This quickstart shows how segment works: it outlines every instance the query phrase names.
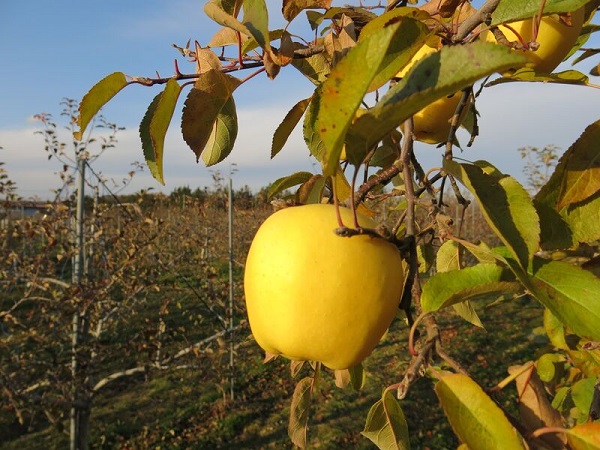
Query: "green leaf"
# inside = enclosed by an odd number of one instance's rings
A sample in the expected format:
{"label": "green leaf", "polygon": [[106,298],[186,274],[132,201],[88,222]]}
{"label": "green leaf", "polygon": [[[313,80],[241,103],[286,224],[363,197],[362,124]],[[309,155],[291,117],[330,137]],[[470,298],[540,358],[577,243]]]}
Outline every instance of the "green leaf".
{"label": "green leaf", "polygon": [[600,239],[600,191],[586,200],[575,205],[571,205],[561,210],[560,213],[569,226],[572,232],[574,242],[585,243],[592,243]]}
{"label": "green leaf", "polygon": [[218,70],[211,69],[204,73],[198,79],[188,95],[184,105],[181,128],[184,140],[194,152],[198,160],[213,133],[213,129],[221,111],[229,101],[234,90],[239,84],[239,79],[223,74]]}
{"label": "green leaf", "polygon": [[244,14],[243,19],[243,24],[262,48],[269,51],[271,47],[270,45],[268,25],[268,12],[265,0],[244,0],[243,5]]}
{"label": "green leaf", "polygon": [[164,186],[163,163],[164,141],[181,89],[176,80],[172,79],[167,82],[163,92],[157,95],[150,105],[140,125],[140,135],[142,142],[142,146],[146,162],[153,177]]}
{"label": "green leaf", "polygon": [[600,450],[600,423],[596,422],[583,423],[572,428],[567,431],[567,442],[572,450]]}
{"label": "green leaf", "polygon": [[424,285],[422,290],[421,303],[424,312],[434,311],[462,302],[482,297],[495,296],[519,292],[521,288],[519,283],[511,281],[512,278],[506,270],[494,264],[478,264],[478,265],[448,272],[440,272],[431,277]]}
{"label": "green leaf", "polygon": [[428,14],[415,8],[395,8],[379,16],[368,23],[360,32],[359,42],[365,39],[382,28],[387,26],[394,21],[402,21],[401,31],[391,42],[380,64],[380,68],[373,79],[367,91],[372,92],[381,87],[397,74],[400,70],[408,64],[417,52],[424,44],[429,31],[423,22],[412,19],[406,15],[415,15],[420,17],[425,20],[430,18]]}
{"label": "green leaf", "polygon": [[222,161],[230,154],[233,149],[235,141],[237,136],[238,128],[237,116],[235,104],[233,97],[230,97],[218,114],[214,124],[212,132],[202,153],[202,158],[206,166],[210,166],[218,163]]}
{"label": "green leaf", "polygon": [[522,440],[502,411],[491,398],[486,395],[482,388],[469,377],[461,374],[445,375],[435,386],[435,391],[439,399],[456,435],[472,450],[511,450],[524,449]]}
{"label": "green leaf", "polygon": [[[504,23],[533,17],[535,15],[539,14],[540,4],[540,0],[502,0],[492,14],[492,20],[491,25],[494,26]],[[573,11],[585,5],[590,0],[547,0],[544,7],[544,14],[549,14],[567,12]]]}
{"label": "green leaf", "polygon": [[549,74],[543,73],[536,73],[534,69],[530,68],[521,68],[510,75],[498,78],[486,84],[486,87],[489,87],[509,82],[538,82],[558,84],[579,85],[588,85],[590,79],[584,74],[575,70],[568,70],[561,72]]}
{"label": "green leaf", "polygon": [[[422,243],[417,246],[417,256],[419,265],[418,269],[419,273],[428,273],[434,263],[437,259],[434,247],[431,243]],[[439,250],[438,253],[439,256]]]}
{"label": "green leaf", "polygon": [[526,286],[538,300],[552,312],[555,316],[575,333],[581,336],[586,336],[592,339],[600,340],[600,286],[600,279],[591,273],[576,266],[559,261],[547,261],[536,257],[533,262],[532,269],[531,286]]}
{"label": "green leaf", "polygon": [[574,243],[571,229],[567,223],[557,210],[546,204],[534,198],[533,202],[540,220],[540,247],[544,250],[549,250],[564,249],[572,247]]}
{"label": "green leaf", "polygon": [[162,153],[157,153],[155,149],[150,131],[151,122],[161,98],[164,92],[160,92],[153,100],[150,104],[140,124],[139,131],[145,160],[152,176],[160,183],[164,186],[163,165]]}
{"label": "green leaf", "polygon": [[317,130],[317,114],[319,109],[320,99],[319,95],[313,95],[312,100],[308,106],[308,108],[305,113],[303,124],[303,136],[306,144],[312,156],[314,156],[317,160],[321,160],[321,156],[325,154],[325,148],[321,138]]}
{"label": "green leaf", "polygon": [[298,382],[294,391],[291,405],[288,429],[288,434],[293,443],[300,448],[306,448],[307,440],[307,427],[309,416],[309,411],[312,400],[313,389],[314,383],[314,379],[310,377],[306,377]]}
{"label": "green leaf", "polygon": [[[575,167],[570,163],[571,159],[577,160],[586,159],[596,164],[596,158],[597,145],[592,144],[591,154],[584,158],[585,152],[583,143],[589,142],[591,137],[596,135],[600,120],[589,126],[575,143],[564,153],[549,180],[535,196],[536,204],[542,205],[539,209],[546,208],[545,215],[549,216],[553,214],[549,209],[555,210],[562,218],[570,230],[572,236],[566,243],[592,243],[600,238],[600,191],[593,193],[584,200],[577,203],[573,203],[559,209],[557,205],[564,186],[568,186],[566,180],[568,167]],[[559,240],[560,226],[554,233],[554,229],[547,230],[543,238],[548,242],[547,247],[554,248],[566,248],[571,246]],[[586,195],[590,194],[590,190],[586,190]],[[559,225],[555,218],[553,223]],[[596,185],[597,179],[591,184]],[[586,163],[590,167],[590,162]],[[561,242],[564,247],[560,247]]]}
{"label": "green leaf", "polygon": [[83,98],[79,106],[79,115],[77,119],[78,131],[74,132],[74,138],[77,140],[82,140],[85,131],[89,123],[99,110],[121,90],[129,84],[124,73],[121,72],[116,72],[107,76],[93,86]]}
{"label": "green leaf", "polygon": [[335,385],[341,388],[344,388],[351,385],[354,390],[358,391],[362,388],[364,384],[366,379],[366,375],[363,368],[362,364],[358,364],[358,365],[348,369],[342,369],[334,371],[335,377]]}
{"label": "green leaf", "polygon": [[564,161],[564,169],[561,186],[557,203],[557,208],[560,210],[572,204],[586,200],[600,191],[600,120],[589,126],[572,146],[568,151],[569,155]]}
{"label": "green leaf", "polygon": [[[245,41],[240,52],[244,55],[248,53],[256,48],[260,46],[260,44],[254,38],[250,38]],[[273,41],[276,40],[281,39],[284,34],[284,30],[280,29],[278,30],[269,31],[268,38],[269,41]]]}
{"label": "green leaf", "polygon": [[410,448],[410,443],[407,423],[399,403],[390,391],[385,390],[381,399],[372,406],[367,417],[364,429],[361,434],[371,440],[379,449],[392,450],[402,450]]}
{"label": "green leaf", "polygon": [[349,370],[351,384],[354,390],[358,391],[361,390],[365,383],[366,379],[366,374],[363,367],[361,363],[346,370]]}
{"label": "green leaf", "polygon": [[317,86],[324,82],[331,71],[331,66],[329,61],[323,53],[318,53],[306,58],[294,58],[290,64]]}
{"label": "green leaf", "polygon": [[455,312],[459,316],[469,323],[480,328],[485,328],[473,306],[471,302],[467,301],[463,301],[465,302],[456,303],[452,305]]}
{"label": "green leaf", "polygon": [[484,217],[489,226],[510,250],[520,264],[522,268],[526,269],[534,253],[539,249],[540,233],[539,220],[531,199],[526,190],[513,178],[502,174],[494,168],[481,162],[477,165],[469,164],[460,164],[450,160],[444,160],[444,169],[460,181],[476,198],[481,208]]}
{"label": "green leaf", "polygon": [[269,200],[275,195],[289,188],[306,182],[313,177],[313,174],[309,172],[296,172],[294,174],[280,178],[272,183],[268,190],[267,200]]}
{"label": "green leaf", "polygon": [[275,157],[282,149],[287,141],[290,135],[304,114],[313,97],[311,97],[306,99],[299,101],[287,114],[276,130],[273,137],[271,152],[271,158]]}
{"label": "green leaf", "polygon": [[316,129],[320,136],[326,150],[321,159],[324,174],[333,175],[337,169],[346,133],[355,117],[355,112],[359,107],[374,77],[378,73],[393,40],[397,36],[400,29],[404,29],[400,23],[393,23],[374,32],[365,39],[358,42],[334,68],[326,80],[316,92],[319,97]]}
{"label": "green leaf", "polygon": [[248,37],[252,36],[249,30],[231,14],[225,10],[223,8],[219,1],[211,0],[204,5],[204,11],[207,16],[217,23],[225,27],[227,27],[239,32]]}
{"label": "green leaf", "polygon": [[317,204],[322,202],[324,189],[327,183],[328,178],[318,174],[314,175],[299,187],[296,193],[296,199],[298,204]]}
{"label": "green leaf", "polygon": [[571,393],[572,400],[577,408],[580,412],[579,423],[587,421],[594,393],[595,385],[597,381],[596,378],[584,378],[579,380],[572,386]]}
{"label": "green leaf", "polygon": [[526,57],[501,46],[479,41],[463,45],[445,46],[439,51],[426,56],[413,66],[403,79],[393,87],[388,92],[373,108],[356,120],[349,130],[346,145],[359,152],[366,152],[388,133],[414,114],[433,102],[470,86],[478,80],[491,74],[524,65],[527,61]]}
{"label": "green leaf", "polygon": [[448,240],[442,244],[438,250],[436,257],[436,268],[437,272],[447,272],[451,271],[460,270],[460,249],[458,243],[450,240]]}

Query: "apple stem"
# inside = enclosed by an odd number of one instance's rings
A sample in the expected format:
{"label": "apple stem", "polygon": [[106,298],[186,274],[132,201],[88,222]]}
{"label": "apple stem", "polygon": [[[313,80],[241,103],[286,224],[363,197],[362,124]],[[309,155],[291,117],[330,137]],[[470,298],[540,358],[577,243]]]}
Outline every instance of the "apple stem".
{"label": "apple stem", "polygon": [[353,172],[353,174],[351,182],[351,200],[350,205],[351,203],[351,209],[353,217],[354,225],[355,228],[358,229],[360,228],[358,221],[355,200],[355,189],[356,181],[359,169],[359,166],[355,166]]}
{"label": "apple stem", "polygon": [[[543,12],[546,4],[546,0],[541,0],[540,6],[539,13],[534,16],[532,22],[532,30],[531,41],[528,45],[528,49],[531,49],[531,46],[534,50],[538,48],[537,41],[537,37],[543,16]],[[535,44],[533,47],[531,44]]]}
{"label": "apple stem", "polygon": [[339,228],[345,228],[345,226],[342,219],[339,208],[340,208],[339,200],[337,195],[335,179],[335,175],[330,177],[332,191],[334,204]]}

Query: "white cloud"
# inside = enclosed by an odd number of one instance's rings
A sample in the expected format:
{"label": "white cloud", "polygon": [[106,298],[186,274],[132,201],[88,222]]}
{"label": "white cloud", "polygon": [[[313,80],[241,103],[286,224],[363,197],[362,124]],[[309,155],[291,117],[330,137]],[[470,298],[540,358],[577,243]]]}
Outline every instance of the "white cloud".
{"label": "white cloud", "polygon": [[[473,147],[461,152],[457,150],[455,155],[469,160],[486,159],[503,171],[514,175],[521,180],[522,161],[517,151],[518,147],[554,144],[565,150],[573,143],[589,124],[599,119],[594,102],[589,99],[596,91],[578,86],[559,86],[524,83],[514,83],[487,89],[478,101],[481,132]],[[295,130],[284,149],[271,161],[270,154],[272,135],[293,102],[282,101],[282,106],[238,108],[239,132],[234,150],[227,160],[209,169],[201,162],[197,164],[193,153],[182,140],[179,128],[179,119],[175,117],[166,138],[164,162],[165,187],[160,186],[146,171],[137,175],[127,192],[153,187],[157,191],[168,192],[178,186],[188,185],[193,188],[212,185],[211,169],[227,173],[231,162],[238,164],[233,183],[239,186],[247,184],[254,189],[259,189],[278,178],[300,170],[318,171],[306,148],[301,135],[301,123]],[[42,137],[33,133],[37,128],[26,126],[18,129],[0,129],[0,158],[12,179],[17,182],[21,195],[48,197],[50,190],[58,187],[59,181],[55,174],[61,168],[54,160],[47,161]],[[144,161],[137,129],[132,128],[119,133],[117,148],[109,149],[93,166],[101,171],[108,177],[120,180],[131,170],[130,162]],[[440,165],[442,151],[432,146],[417,145],[416,151],[425,169]],[[71,142],[67,132],[61,131],[62,141]]]}
{"label": "white cloud", "polygon": [[[147,170],[136,175],[133,182],[125,192],[131,192],[151,187],[156,191],[170,192],[175,187],[188,185],[192,188],[210,186],[212,182],[211,171],[217,170],[228,174],[230,162],[237,165],[234,180],[236,185],[248,185],[254,189],[259,189],[278,178],[299,170],[312,170],[310,158],[299,129],[292,134],[287,145],[275,159],[270,159],[272,134],[287,111],[271,108],[261,109],[241,109],[238,113],[240,127],[235,147],[230,157],[218,165],[208,168],[202,162],[196,163],[196,157],[183,141],[178,126],[178,119],[174,118],[171,128],[167,134],[165,145],[164,165],[165,188],[152,178]],[[17,129],[0,129],[0,161],[4,162],[10,178],[16,182],[21,196],[48,198],[52,189],[58,188],[62,184],[56,174],[63,166],[54,159],[48,160],[42,136],[34,133],[41,128],[24,127]],[[133,128],[119,132],[117,146],[106,151],[91,167],[109,179],[122,180],[132,169],[131,163],[144,160],[138,131]],[[67,131],[58,129],[59,141],[69,144],[71,140]]]}

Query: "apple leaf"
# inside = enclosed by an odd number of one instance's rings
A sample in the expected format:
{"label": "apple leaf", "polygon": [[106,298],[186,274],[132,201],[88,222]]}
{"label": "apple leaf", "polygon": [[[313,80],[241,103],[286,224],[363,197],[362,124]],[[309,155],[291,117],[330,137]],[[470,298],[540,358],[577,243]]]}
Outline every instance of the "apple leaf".
{"label": "apple leaf", "polygon": [[491,398],[487,396],[481,387],[468,376],[460,374],[451,374],[443,377],[435,386],[435,391],[441,403],[445,413],[455,433],[468,448],[492,450],[499,449],[509,449],[513,450],[524,449],[522,440],[502,411]]}
{"label": "apple leaf", "polygon": [[270,50],[271,46],[270,45],[268,25],[268,12],[265,0],[244,0],[243,5],[244,13],[243,20],[243,24],[253,37],[263,49]]}
{"label": "apple leaf", "polygon": [[[527,61],[526,57],[501,46],[485,42],[478,41],[469,44],[450,46],[445,46],[439,51],[426,56],[413,66],[406,76],[386,93],[375,106],[355,121],[349,129],[346,144],[359,153],[368,151],[388,133],[398,127],[401,123],[420,110],[439,99],[455,93],[471,85],[480,79],[496,72],[524,65]],[[472,64],[465,65],[464,61],[472,61]]]}
{"label": "apple leaf", "polygon": [[296,58],[292,60],[291,65],[293,66],[314,84],[318,86],[326,80],[328,75],[331,71],[331,66],[326,56],[322,53],[317,53],[307,58]]}
{"label": "apple leaf", "polygon": [[[539,13],[540,5],[540,0],[502,0],[492,14],[492,19],[491,26],[495,26],[503,23],[516,21],[517,20],[530,18]],[[590,0],[546,0],[544,8],[544,14],[562,13],[576,10],[585,5]]]}
{"label": "apple leaf", "polygon": [[85,131],[89,123],[99,110],[120,91],[129,84],[125,75],[121,72],[115,72],[105,77],[91,88],[84,96],[79,105],[79,115],[77,119],[78,131],[74,132],[74,138],[77,140],[82,140]]}
{"label": "apple leaf", "polygon": [[600,423],[596,422],[589,422],[587,423],[580,424],[568,430],[567,431],[567,442],[572,450],[600,450]]}
{"label": "apple leaf", "polygon": [[249,40],[247,36],[243,35],[239,35],[236,31],[230,28],[225,28],[225,27],[218,30],[213,36],[207,45],[210,48],[223,47],[231,45],[239,45],[239,40],[238,36],[241,36],[243,45]]}
{"label": "apple leaf", "polygon": [[293,443],[300,448],[306,448],[307,440],[307,431],[309,415],[309,411],[312,400],[314,381],[313,377],[305,377],[297,383],[293,396],[291,405],[288,429],[288,434]]}
{"label": "apple leaf", "polygon": [[564,169],[561,186],[557,203],[557,207],[559,210],[574,203],[582,202],[600,191],[600,120],[589,126],[572,146],[568,149],[568,154],[564,159]]}
{"label": "apple leaf", "polygon": [[421,32],[417,27],[404,25],[412,21],[393,22],[373,32],[366,38],[359,41],[340,61],[334,68],[326,80],[317,90],[317,94],[320,98],[318,102],[317,123],[316,129],[320,136],[326,150],[321,159],[323,166],[323,170],[326,175],[333,175],[337,169],[346,133],[355,117],[355,113],[367,92],[372,81],[380,69],[394,39],[401,35],[399,31],[416,34]]}
{"label": "apple leaf", "polygon": [[460,249],[458,243],[454,241],[448,240],[441,245],[436,254],[436,268],[437,272],[446,272],[460,270]]}
{"label": "apple leaf", "polygon": [[290,22],[302,11],[306,9],[329,9],[331,6],[331,0],[283,0],[282,12],[285,19]]}
{"label": "apple leaf", "polygon": [[313,97],[311,97],[306,99],[299,101],[287,114],[276,130],[273,137],[271,152],[271,158],[275,157],[282,149],[287,141],[290,135],[304,114]]}
{"label": "apple leaf", "polygon": [[303,134],[304,140],[312,156],[314,156],[318,161],[325,152],[324,144],[317,130],[317,114],[319,109],[320,97],[314,93],[311,101],[309,104],[304,116],[303,127]]}
{"label": "apple leaf", "polygon": [[414,8],[394,8],[368,22],[360,32],[359,41],[366,39],[371,35],[394,21],[403,21],[402,30],[397,37],[393,39],[380,64],[380,68],[373,79],[367,91],[372,92],[381,87],[397,74],[401,69],[407,65],[417,52],[424,44],[426,38],[430,32],[423,22],[410,18],[416,15],[424,20],[429,19],[429,14]]}
{"label": "apple leaf", "polygon": [[381,399],[374,404],[368,413],[364,429],[361,434],[373,442],[379,449],[392,450],[406,450],[410,448],[410,443],[407,423],[404,415],[399,403],[390,391],[385,390]]}
{"label": "apple leaf", "polygon": [[238,129],[237,116],[235,104],[233,97],[230,97],[219,112],[213,126],[213,129],[202,154],[202,158],[207,167],[218,163],[224,160],[232,151],[237,135]]}
{"label": "apple leaf", "polygon": [[[446,241],[438,250],[436,257],[436,268],[438,273],[460,270],[460,254],[461,250],[458,243],[454,241]],[[484,328],[482,323],[470,301],[463,301],[465,302],[454,303],[452,306],[455,312],[466,321],[478,327]]]}
{"label": "apple leaf", "polygon": [[[564,153],[549,180],[536,195],[534,199],[538,208],[547,217],[552,217],[554,209],[559,214],[570,230],[571,238],[568,243],[592,243],[600,238],[600,189],[594,189],[598,184],[598,180],[592,180],[586,171],[591,169],[593,174],[597,174],[598,154],[600,150],[598,145],[592,141],[597,135],[600,124],[600,120],[587,127],[578,140]],[[560,246],[560,224],[554,217],[554,228],[542,227],[543,241],[548,243],[547,247],[560,248],[566,248],[571,245]],[[578,186],[574,193],[579,192],[578,198],[587,197],[575,203],[570,203],[560,208],[558,206],[562,199],[561,195],[566,195],[574,186]],[[590,143],[591,147],[588,151],[585,147],[585,143]],[[583,171],[578,170],[578,166],[583,166]],[[564,199],[561,203],[568,203]]]}
{"label": "apple leaf", "polygon": [[[553,408],[546,392],[545,387],[538,375],[538,371],[539,363],[534,368],[529,362],[523,365],[511,366],[508,369],[509,374],[515,377],[516,390],[519,396],[519,416],[522,424],[531,432],[543,427],[559,427],[563,426],[561,414],[557,410]],[[561,435],[545,434],[539,438],[551,448],[556,449],[564,448],[564,443]],[[530,370],[523,370],[528,366]]]}
{"label": "apple leaf", "polygon": [[194,152],[198,160],[213,133],[213,129],[221,111],[229,101],[233,92],[240,82],[237,78],[226,75],[217,70],[210,69],[200,76],[189,93],[184,105],[181,125],[183,137],[187,144]]}
{"label": "apple leaf", "polygon": [[514,282],[508,271],[494,264],[478,264],[478,265],[448,272],[440,272],[429,278],[422,288],[421,305],[424,312],[435,311],[462,302],[491,295],[495,296],[519,292],[522,289],[520,283]]}
{"label": "apple leaf", "polygon": [[581,268],[561,261],[548,261],[537,257],[533,259],[531,284],[526,286],[539,301],[545,306],[563,323],[575,333],[581,336],[586,336],[596,340],[600,340],[600,304],[597,300],[600,296],[600,278]]}
{"label": "apple leaf", "polygon": [[587,421],[588,417],[588,413],[592,404],[592,401],[597,380],[594,378],[589,377],[581,379],[574,383],[571,389],[571,396],[576,408],[580,411],[579,422],[580,423]]}
{"label": "apple leaf", "polygon": [[219,1],[209,0],[204,6],[204,11],[207,16],[217,23],[225,27],[235,30],[248,37],[252,36],[248,29],[229,12],[224,9],[223,8]]}
{"label": "apple leaf", "polygon": [[475,309],[470,301],[464,301],[457,303],[453,304],[452,306],[456,314],[462,318],[469,323],[477,327],[481,328],[485,328]]}
{"label": "apple leaf", "polygon": [[505,76],[486,83],[486,87],[489,87],[510,82],[538,82],[558,84],[581,85],[587,85],[589,82],[589,78],[584,74],[576,70],[568,70],[561,72],[548,74],[546,73],[536,73],[534,69],[530,68],[521,68],[509,76]]}
{"label": "apple leaf", "polygon": [[296,199],[298,204],[314,204],[321,203],[323,198],[323,192],[328,180],[327,178],[319,174],[313,176],[299,187],[296,193]]}
{"label": "apple leaf", "polygon": [[143,151],[146,164],[149,169],[151,174],[160,184],[164,185],[163,166],[163,162],[162,153],[157,152],[152,141],[150,130],[150,125],[158,105],[163,94],[163,92],[158,93],[148,107],[146,112],[140,124],[139,131]]}
{"label": "apple leaf", "polygon": [[534,253],[539,249],[540,235],[539,218],[528,193],[514,178],[500,173],[497,169],[486,163],[480,161],[478,165],[470,164],[460,164],[450,160],[444,160],[444,169],[460,181],[476,198],[481,208],[483,216],[490,227],[510,250],[520,264],[522,268],[526,269]]}
{"label": "apple leaf", "polygon": [[[259,42],[257,42],[255,38],[248,38],[242,46],[241,53],[246,54],[260,46]],[[277,30],[269,31],[268,36],[268,40],[271,41],[279,39],[284,35],[284,30],[281,29]]]}
{"label": "apple leaf", "polygon": [[540,247],[544,250],[552,250],[569,248],[573,246],[573,234],[571,229],[565,220],[556,209],[534,198],[533,202],[540,219]]}
{"label": "apple leaf", "polygon": [[313,173],[303,171],[301,172],[297,172],[291,175],[284,177],[278,179],[272,183],[268,190],[267,199],[268,200],[272,199],[275,195],[289,188],[306,182],[313,177]]}
{"label": "apple leaf", "polygon": [[350,385],[356,391],[360,390],[363,386],[366,379],[366,375],[362,366],[362,363],[356,366],[348,369],[334,370],[335,379],[335,383],[337,387],[344,388]]}
{"label": "apple leaf", "polygon": [[167,82],[163,92],[159,93],[154,99],[150,105],[140,125],[140,135],[142,142],[142,146],[146,162],[153,177],[162,184],[164,185],[163,167],[163,160],[164,142],[168,127],[171,121],[174,111],[181,89],[176,80],[172,79]]}

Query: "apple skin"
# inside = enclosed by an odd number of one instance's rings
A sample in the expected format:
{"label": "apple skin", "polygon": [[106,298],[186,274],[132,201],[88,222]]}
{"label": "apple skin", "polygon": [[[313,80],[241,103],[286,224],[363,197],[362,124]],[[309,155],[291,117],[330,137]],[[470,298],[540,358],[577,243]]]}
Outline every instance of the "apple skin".
{"label": "apple skin", "polygon": [[[338,227],[335,206],[327,204],[312,204],[285,208],[274,213],[260,227],[251,245],[245,266],[244,287],[248,318],[254,339],[267,353],[281,355],[293,360],[319,361],[331,369],[346,369],[356,366],[369,355],[385,333],[397,312],[403,289],[404,275],[401,257],[397,248],[383,239],[362,235],[342,238],[333,232]],[[339,208],[345,226],[352,226],[353,222],[351,210]],[[371,228],[376,227],[376,223],[366,216],[358,215],[360,226]]]}
{"label": "apple skin", "polygon": [[[513,50],[524,52],[530,61],[530,67],[541,73],[551,73],[563,60],[573,47],[581,31],[585,18],[584,7],[571,13],[571,26],[566,25],[555,16],[544,16],[541,21],[536,40],[539,45],[538,50]],[[532,42],[533,18],[507,24],[519,34],[525,43]],[[517,35],[507,27],[502,25],[498,27],[509,41],[520,41]],[[496,39],[491,31],[487,30],[480,34],[480,39],[495,43]]]}
{"label": "apple skin", "polygon": [[[413,115],[413,134],[416,140],[430,144],[438,144],[446,141],[449,135],[451,127],[451,120],[460,102],[461,97],[460,93],[455,93],[451,95],[437,100],[424,108]],[[410,62],[397,75],[398,79],[404,77],[409,70],[421,59],[429,54],[436,52],[438,49],[428,45],[423,45],[418,51]]]}

